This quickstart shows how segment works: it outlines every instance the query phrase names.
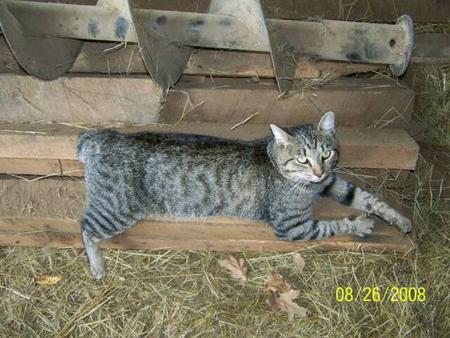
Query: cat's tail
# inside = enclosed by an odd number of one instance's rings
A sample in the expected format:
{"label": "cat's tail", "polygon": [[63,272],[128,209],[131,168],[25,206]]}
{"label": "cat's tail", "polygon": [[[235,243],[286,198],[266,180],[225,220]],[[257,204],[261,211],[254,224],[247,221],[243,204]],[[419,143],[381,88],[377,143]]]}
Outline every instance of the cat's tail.
{"label": "cat's tail", "polygon": [[77,145],[78,158],[84,165],[90,157],[95,155],[99,153],[101,145],[103,144],[114,136],[118,134],[117,132],[109,129],[105,129],[101,130],[92,130],[85,132],[81,133],[78,138]]}

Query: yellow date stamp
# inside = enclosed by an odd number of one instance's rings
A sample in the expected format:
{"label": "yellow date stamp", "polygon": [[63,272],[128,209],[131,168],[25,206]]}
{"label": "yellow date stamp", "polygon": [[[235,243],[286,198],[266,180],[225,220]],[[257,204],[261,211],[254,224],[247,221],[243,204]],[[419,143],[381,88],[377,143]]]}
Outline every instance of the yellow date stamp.
{"label": "yellow date stamp", "polygon": [[381,288],[376,286],[372,287],[363,287],[355,288],[348,286],[346,287],[337,287],[335,291],[335,298],[337,302],[355,302],[359,301],[366,302],[389,302],[393,303],[398,302],[404,303],[411,302],[426,302],[426,288],[422,287],[394,287],[396,286]]}

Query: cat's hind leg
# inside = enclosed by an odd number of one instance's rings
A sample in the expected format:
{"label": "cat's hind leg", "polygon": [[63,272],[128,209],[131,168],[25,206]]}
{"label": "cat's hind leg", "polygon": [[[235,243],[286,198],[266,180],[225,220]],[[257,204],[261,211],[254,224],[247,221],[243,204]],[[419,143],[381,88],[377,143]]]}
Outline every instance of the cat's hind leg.
{"label": "cat's hind leg", "polygon": [[113,204],[98,198],[97,201],[88,203],[81,222],[82,237],[86,254],[88,258],[91,272],[96,279],[101,279],[106,275],[105,264],[99,244],[102,240],[107,240],[121,233],[135,224],[138,220],[142,219],[142,215],[135,210],[130,210],[127,203],[124,204],[128,206],[122,209],[114,206]]}
{"label": "cat's hind leg", "polygon": [[106,272],[104,259],[101,250],[98,245],[100,241],[89,234],[85,229],[81,233],[85,251],[88,259],[91,273],[96,279],[101,279],[105,277]]}

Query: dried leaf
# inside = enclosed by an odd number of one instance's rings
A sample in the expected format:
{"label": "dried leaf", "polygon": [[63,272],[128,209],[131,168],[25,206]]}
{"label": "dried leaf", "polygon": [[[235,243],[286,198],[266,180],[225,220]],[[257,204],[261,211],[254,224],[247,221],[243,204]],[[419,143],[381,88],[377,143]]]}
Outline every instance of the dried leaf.
{"label": "dried leaf", "polygon": [[264,286],[265,286],[266,291],[271,292],[285,292],[289,290],[291,290],[291,286],[284,280],[283,276],[276,272],[271,272],[268,277],[266,281]]}
{"label": "dried leaf", "polygon": [[306,309],[293,302],[299,295],[299,291],[292,289],[290,284],[285,281],[282,275],[276,272],[272,272],[268,277],[265,283],[265,289],[269,294],[269,298],[267,302],[271,309],[274,310],[278,309],[287,313],[290,321],[297,315],[300,318],[304,318],[306,315]]}
{"label": "dried leaf", "polygon": [[269,297],[268,303],[272,310],[277,309],[287,313],[289,320],[293,320],[296,315],[301,319],[305,318],[307,313],[306,309],[293,302],[299,295],[299,290],[290,290],[282,293],[278,295],[272,291]]}
{"label": "dried leaf", "polygon": [[39,285],[47,286],[51,286],[56,284],[64,278],[60,275],[52,276],[43,275],[35,278],[35,283]]}
{"label": "dried leaf", "polygon": [[246,275],[247,271],[247,268],[245,263],[243,259],[241,257],[238,261],[233,255],[229,255],[227,259],[219,260],[218,262],[220,266],[229,270],[231,277],[236,279],[240,279],[244,281],[248,280],[247,279]]}
{"label": "dried leaf", "polygon": [[302,273],[304,269],[305,265],[305,262],[303,258],[300,253],[294,253],[292,256],[295,266],[296,270],[300,273]]}

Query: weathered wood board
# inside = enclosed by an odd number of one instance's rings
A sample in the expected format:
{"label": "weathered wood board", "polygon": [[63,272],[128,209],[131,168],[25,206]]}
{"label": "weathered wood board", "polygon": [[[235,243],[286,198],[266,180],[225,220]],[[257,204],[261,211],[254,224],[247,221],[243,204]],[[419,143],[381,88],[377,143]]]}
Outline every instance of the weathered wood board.
{"label": "weathered wood board", "polygon": [[[340,160],[339,165],[345,167],[368,168],[414,169],[418,153],[418,146],[406,132],[400,129],[370,129],[342,128],[337,130],[337,136],[340,143]],[[0,124],[0,167],[10,159],[53,160],[48,165],[56,166],[55,160],[66,160],[73,161],[77,159],[76,146],[77,135],[85,129],[65,125],[51,124],[44,125],[32,124]],[[233,139],[250,140],[261,138],[270,135],[268,125],[244,125],[235,129],[231,130],[232,124],[204,123],[185,123],[176,125],[158,125],[120,129],[126,132],[150,131],[159,132],[175,132],[216,136]],[[77,166],[72,162],[64,163],[72,170],[76,170]],[[47,165],[39,164],[40,170]],[[15,162],[16,170],[19,163]],[[48,174],[55,174],[54,170]]]}
{"label": "weathered wood board", "polygon": [[[414,234],[405,236],[397,230],[378,220],[374,234],[366,240],[352,236],[338,236],[325,241],[291,242],[277,240],[269,226],[263,223],[234,218],[217,217],[203,219],[158,219],[144,221],[122,235],[104,243],[104,247],[127,249],[152,249],[221,250],[288,251],[310,246],[327,249],[344,249],[380,252],[389,251],[408,252],[415,249]],[[83,182],[79,180],[47,179],[31,182],[15,179],[2,178],[0,182],[0,189],[6,193],[0,195],[0,245],[68,247],[82,247],[78,220],[81,216],[84,205],[84,191]],[[320,200],[315,210],[315,216],[319,219],[340,218],[361,213],[327,200]]]}
{"label": "weathered wood board", "polygon": [[450,34],[443,34],[436,33],[432,34],[419,34],[415,36],[415,45],[412,57],[411,62],[416,63],[434,64],[441,63],[450,63]]}
{"label": "weathered wood board", "polygon": [[267,123],[277,123],[283,125],[292,125],[317,121],[327,111],[334,111],[336,115],[337,126],[346,127],[406,128],[409,124],[414,107],[415,92],[410,89],[398,86],[394,82],[381,79],[376,80],[358,79],[342,79],[331,82],[319,88],[313,88],[295,90],[285,98],[279,98],[279,92],[273,88],[273,83],[267,80],[256,83],[233,79],[211,79],[206,78],[202,81],[192,77],[192,81],[181,81],[170,94],[167,102],[160,114],[160,120],[166,122],[176,122],[180,120],[198,122],[221,122],[238,123],[256,112],[260,113],[250,120],[250,124]]}
{"label": "weathered wood board", "polygon": [[384,127],[395,128],[408,126],[414,106],[414,91],[405,87],[399,87],[393,81],[380,80],[344,79],[331,82],[320,88],[313,87],[294,91],[289,97],[281,98],[273,80],[262,80],[255,84],[242,79],[214,79],[195,77],[185,77],[169,94],[166,105],[161,104],[162,92],[149,77],[143,76],[135,77],[105,76],[73,76],[63,77],[51,82],[43,81],[27,75],[7,74],[0,74],[0,122],[22,123],[42,121],[46,122],[89,123],[100,125],[166,122],[176,122],[185,114],[184,120],[189,121],[236,123],[256,112],[260,114],[248,123],[277,123],[287,125],[296,125],[307,122],[317,121],[324,112],[331,110],[336,112],[338,125],[346,127]]}
{"label": "weathered wood board", "polygon": [[[382,252],[393,251],[406,253],[415,249],[414,241],[410,235],[405,236],[395,229],[378,220],[374,233],[367,240],[350,236],[337,236],[333,238],[320,241],[292,242],[277,240],[268,226],[262,223],[248,223],[241,221],[234,223],[229,219],[222,219],[212,223],[205,221],[144,221],[128,232],[102,244],[103,248],[132,249],[156,249],[195,250],[239,251],[247,250],[254,251],[292,251],[307,247],[312,247],[331,250],[349,250],[371,252]],[[78,221],[55,218],[0,218],[0,246],[70,247],[82,247]]]}
{"label": "weathered wood board", "polygon": [[102,122],[108,124],[116,122],[143,123],[152,123],[158,121],[161,108],[160,102],[162,91],[152,80],[145,76],[136,77],[102,76],[88,76],[62,77],[54,81],[43,81],[27,75],[5,74],[0,74],[0,121],[19,122],[54,121],[76,123],[91,123]]}

